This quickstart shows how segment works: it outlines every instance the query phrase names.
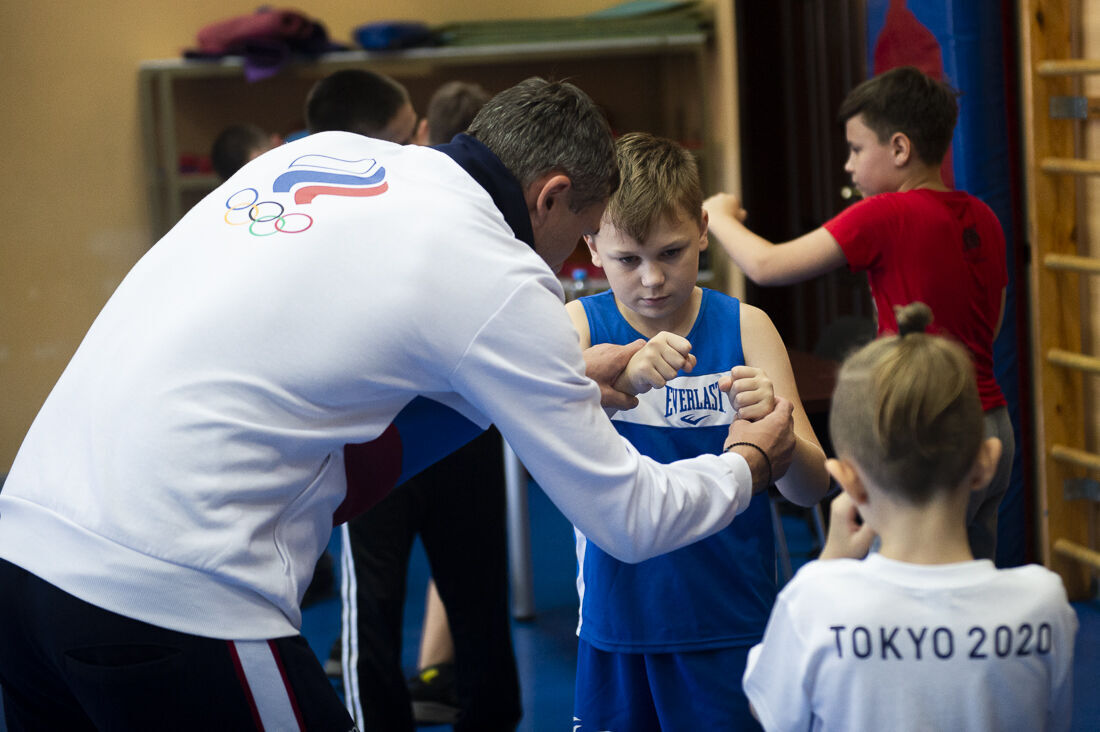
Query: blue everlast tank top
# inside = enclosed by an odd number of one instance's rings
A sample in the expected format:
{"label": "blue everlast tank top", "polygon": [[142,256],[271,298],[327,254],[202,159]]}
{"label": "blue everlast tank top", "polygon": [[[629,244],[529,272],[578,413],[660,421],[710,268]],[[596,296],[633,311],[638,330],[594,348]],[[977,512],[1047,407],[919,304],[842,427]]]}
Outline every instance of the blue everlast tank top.
{"label": "blue everlast tank top", "polygon": [[[754,644],[760,640],[776,596],[774,538],[767,494],[761,493],[724,530],[691,545],[634,565],[620,562],[578,534],[578,589],[581,601],[579,636],[595,647],[610,652],[677,652]],[[664,464],[706,453],[720,453],[734,415],[726,394],[718,390],[718,379],[732,367],[744,363],[740,332],[739,300],[704,288],[699,313],[688,337],[698,362],[690,375],[680,374],[664,387],[640,395],[640,406],[613,416],[614,427],[642,453]],[[580,299],[588,319],[592,345],[603,343],[626,344],[643,337],[620,315],[611,291]]]}

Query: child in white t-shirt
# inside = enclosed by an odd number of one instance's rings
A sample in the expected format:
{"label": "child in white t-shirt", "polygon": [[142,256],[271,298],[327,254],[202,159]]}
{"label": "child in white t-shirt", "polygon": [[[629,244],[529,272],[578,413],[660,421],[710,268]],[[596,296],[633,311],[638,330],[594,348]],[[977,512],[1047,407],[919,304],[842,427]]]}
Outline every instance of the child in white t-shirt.
{"label": "child in white t-shirt", "polygon": [[[826,465],[845,492],[834,501],[829,538],[820,560],[806,565],[779,595],[762,642],[751,650],[743,684],[755,712],[767,730],[1068,730],[1072,688],[1072,657],[1077,621],[1059,577],[1038,565],[999,570],[988,560],[975,560],[969,548],[965,519],[969,492],[981,489],[991,477],[1001,449],[997,438],[982,438],[982,409],[967,351],[952,341],[923,333],[932,312],[920,302],[896,310],[900,335],[878,339],[848,358],[841,368],[830,414],[830,432],[838,456]],[[862,560],[876,533],[881,537],[881,551]]]}

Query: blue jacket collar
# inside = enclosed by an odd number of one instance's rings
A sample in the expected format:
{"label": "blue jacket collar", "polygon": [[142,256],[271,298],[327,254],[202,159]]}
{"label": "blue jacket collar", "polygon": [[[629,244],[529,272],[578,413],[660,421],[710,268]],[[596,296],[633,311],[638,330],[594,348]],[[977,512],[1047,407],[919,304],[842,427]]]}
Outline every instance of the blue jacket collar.
{"label": "blue jacket collar", "polygon": [[465,134],[458,134],[449,143],[432,146],[450,157],[487,191],[517,238],[534,248],[534,235],[523,191],[518,181],[493,152],[477,139]]}

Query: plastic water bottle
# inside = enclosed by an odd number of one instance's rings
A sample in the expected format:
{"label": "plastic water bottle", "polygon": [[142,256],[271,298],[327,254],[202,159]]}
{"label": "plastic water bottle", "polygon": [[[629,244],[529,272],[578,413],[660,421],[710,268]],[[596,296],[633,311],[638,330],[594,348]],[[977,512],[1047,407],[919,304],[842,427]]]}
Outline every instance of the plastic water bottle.
{"label": "plastic water bottle", "polygon": [[571,274],[570,299],[575,299],[581,297],[584,293],[588,273],[586,269],[578,267],[572,270]]}

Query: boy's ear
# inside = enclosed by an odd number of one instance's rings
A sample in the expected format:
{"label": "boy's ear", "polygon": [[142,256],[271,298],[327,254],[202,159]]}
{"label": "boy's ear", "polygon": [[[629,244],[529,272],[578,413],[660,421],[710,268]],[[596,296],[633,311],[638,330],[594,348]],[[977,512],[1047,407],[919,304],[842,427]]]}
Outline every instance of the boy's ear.
{"label": "boy's ear", "polygon": [[891,135],[889,143],[895,166],[900,168],[905,166],[911,160],[913,153],[912,144],[907,135],[901,132],[896,132]]}
{"label": "boy's ear", "polygon": [[989,437],[981,443],[973,466],[967,480],[969,490],[974,491],[983,489],[990,483],[996,471],[1003,447],[999,438]]}
{"label": "boy's ear", "polygon": [[868,497],[867,492],[860,476],[853,463],[845,459],[831,458],[826,460],[826,470],[850,497],[857,506],[867,505]]}
{"label": "boy's ear", "polygon": [[700,251],[706,250],[709,244],[709,215],[705,207],[702,211],[701,224],[700,247]]}
{"label": "boy's ear", "polygon": [[419,121],[413,135],[413,142],[418,145],[424,146],[428,145],[430,140],[429,127],[429,123],[427,117],[422,117]]}
{"label": "boy's ear", "polygon": [[586,234],[583,238],[589,251],[591,260],[594,266],[602,268],[603,267],[601,259],[596,246],[595,235]]}

